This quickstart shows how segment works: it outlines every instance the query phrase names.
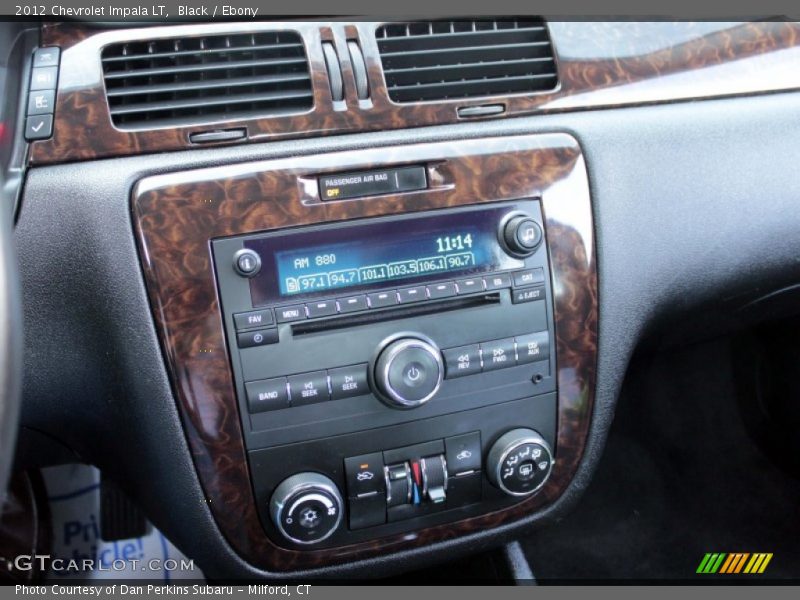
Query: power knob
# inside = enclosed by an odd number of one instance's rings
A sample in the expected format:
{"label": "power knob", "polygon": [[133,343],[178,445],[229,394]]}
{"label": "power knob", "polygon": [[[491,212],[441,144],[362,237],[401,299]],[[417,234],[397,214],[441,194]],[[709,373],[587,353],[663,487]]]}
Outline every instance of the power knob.
{"label": "power knob", "polygon": [[487,457],[488,477],[493,484],[507,494],[514,496],[527,496],[539,490],[549,478],[554,461],[552,452],[547,442],[535,430],[519,428],[509,431],[500,437],[491,448]]}
{"label": "power knob", "polygon": [[291,476],[277,486],[270,500],[270,513],[273,521],[280,532],[286,539],[294,543],[308,545],[320,542],[331,536],[341,523],[343,506],[342,498],[335,484],[327,477],[317,473],[307,472]]}
{"label": "power knob", "polygon": [[525,213],[510,213],[501,224],[499,234],[501,243],[511,255],[523,258],[532,255],[543,241],[543,233],[540,226],[533,217]]}
{"label": "power knob", "polygon": [[444,367],[440,350],[431,342],[415,337],[404,337],[390,342],[383,347],[375,363],[374,380],[377,395],[390,407],[406,409],[421,406],[435,395],[443,381]]}

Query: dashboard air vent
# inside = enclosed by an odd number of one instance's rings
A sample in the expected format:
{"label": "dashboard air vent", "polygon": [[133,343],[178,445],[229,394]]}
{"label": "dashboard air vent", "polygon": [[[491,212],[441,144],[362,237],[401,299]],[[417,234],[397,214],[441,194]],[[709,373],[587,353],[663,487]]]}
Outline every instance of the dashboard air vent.
{"label": "dashboard air vent", "polygon": [[557,75],[553,51],[546,26],[542,20],[510,20],[434,21],[383,25],[377,31],[377,40],[390,98],[396,102],[412,102],[549,91],[557,86]]}
{"label": "dashboard air vent", "polygon": [[300,36],[294,32],[259,32],[248,34],[220,35],[119,43],[104,47],[101,58],[108,102],[113,123],[117,126],[132,128],[137,127],[180,125],[189,123],[280,115],[305,111],[313,106],[313,96],[307,58]]}

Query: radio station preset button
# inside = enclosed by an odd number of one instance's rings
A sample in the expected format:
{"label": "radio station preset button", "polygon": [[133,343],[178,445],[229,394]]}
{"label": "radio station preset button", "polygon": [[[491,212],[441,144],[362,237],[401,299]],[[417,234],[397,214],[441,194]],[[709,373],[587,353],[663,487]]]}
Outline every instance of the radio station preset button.
{"label": "radio station preset button", "polygon": [[278,330],[274,328],[270,329],[241,332],[237,334],[237,344],[239,348],[248,348],[261,346],[276,343],[279,341]]}
{"label": "radio station preset button", "polygon": [[404,304],[422,301],[427,299],[426,289],[425,286],[416,286],[414,287],[404,288],[397,290],[398,298],[400,304]]}
{"label": "radio station preset button", "polygon": [[364,295],[359,295],[355,296],[336,299],[339,308],[339,312],[343,313],[347,313],[365,310],[368,308],[366,296]]}
{"label": "radio station preset button", "polygon": [[516,337],[517,351],[517,360],[518,364],[525,364],[549,359],[549,333],[545,331]]}
{"label": "radio station preset button", "polygon": [[300,406],[328,401],[330,397],[328,386],[328,379],[326,371],[316,371],[288,377],[290,400],[291,406]]}
{"label": "radio station preset button", "polygon": [[249,382],[245,383],[246,392],[248,403],[248,408],[250,413],[256,413],[273,410],[283,409],[289,407],[289,396],[287,386],[287,377],[276,378]]}
{"label": "radio station preset button", "polygon": [[535,268],[522,271],[514,272],[513,275],[514,287],[523,287],[543,284],[545,280],[543,268]]}
{"label": "radio station preset button", "polygon": [[382,308],[397,305],[398,301],[397,293],[394,289],[389,291],[377,292],[368,294],[367,297],[369,308]]}
{"label": "radio station preset button", "polygon": [[329,370],[328,375],[330,379],[331,399],[336,400],[368,394],[371,392],[368,386],[367,368],[367,364],[361,364],[357,365],[349,366]]}
{"label": "radio station preset button", "polygon": [[306,311],[304,305],[292,305],[290,306],[279,307],[275,309],[276,313],[276,319],[278,323],[286,323],[306,319]]}
{"label": "radio station preset button", "polygon": [[261,328],[270,326],[275,323],[271,308],[243,313],[237,313],[233,315],[235,328],[239,330],[254,328]]}
{"label": "radio station preset button", "polygon": [[481,371],[480,348],[478,344],[472,344],[459,347],[447,349],[443,350],[444,359],[446,371],[446,378],[449,379],[480,373]]}
{"label": "radio station preset button", "polygon": [[514,366],[516,362],[514,338],[505,338],[481,343],[480,346],[484,372]]}
{"label": "radio station preset button", "polygon": [[335,300],[329,300],[325,301],[322,301],[307,303],[306,308],[308,317],[313,318],[329,316],[337,314],[337,306]]}
{"label": "radio station preset button", "polygon": [[466,294],[484,291],[484,283],[482,278],[477,277],[475,278],[469,278],[456,281],[458,294]]}
{"label": "radio station preset button", "polygon": [[544,287],[535,287],[533,288],[524,288],[514,289],[512,292],[512,303],[517,304],[545,299],[545,291]]}
{"label": "radio station preset button", "polygon": [[431,300],[446,298],[454,296],[457,294],[457,290],[455,282],[445,282],[433,284],[427,286],[428,296]]}
{"label": "radio station preset button", "polygon": [[485,276],[485,285],[487,291],[507,288],[511,287],[512,283],[511,276],[507,274],[496,274],[496,275]]}

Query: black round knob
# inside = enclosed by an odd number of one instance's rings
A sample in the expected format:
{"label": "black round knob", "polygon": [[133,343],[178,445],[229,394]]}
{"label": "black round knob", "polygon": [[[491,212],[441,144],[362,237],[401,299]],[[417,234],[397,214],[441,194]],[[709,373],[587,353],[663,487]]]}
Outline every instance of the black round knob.
{"label": "black round knob", "polygon": [[543,233],[541,228],[537,222],[529,215],[522,213],[516,213],[508,217],[502,225],[500,235],[501,241],[509,253],[518,257],[525,257],[534,253],[541,243],[543,239]]}
{"label": "black round knob", "polygon": [[270,514],[277,528],[286,539],[297,544],[313,544],[323,541],[333,534],[341,522],[343,506],[342,499],[336,486],[329,478],[317,473],[306,472],[294,475],[286,479],[275,489],[270,502]]}
{"label": "black round knob", "polygon": [[554,461],[551,449],[547,442],[535,430],[519,428],[509,431],[500,437],[492,447],[487,457],[488,477],[492,483],[506,493],[513,496],[527,496],[539,490],[549,478]]}
{"label": "black round knob", "polygon": [[261,270],[261,260],[259,254],[252,250],[247,248],[237,251],[234,255],[233,267],[236,273],[244,277],[253,277]]}
{"label": "black round knob", "polygon": [[443,377],[444,369],[440,351],[436,346],[429,342],[418,338],[409,337],[395,340],[386,345],[380,353],[375,363],[374,378],[377,394],[389,405],[396,408],[412,408],[422,405],[433,397],[440,387]]}

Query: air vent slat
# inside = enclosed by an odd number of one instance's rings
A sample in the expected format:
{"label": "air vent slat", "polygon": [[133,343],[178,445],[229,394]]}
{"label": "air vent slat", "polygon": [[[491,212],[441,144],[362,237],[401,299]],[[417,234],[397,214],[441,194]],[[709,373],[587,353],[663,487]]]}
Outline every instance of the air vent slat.
{"label": "air vent slat", "polygon": [[182,66],[132,70],[106,73],[105,80],[126,79],[137,77],[149,77],[163,75],[172,75],[179,76],[184,73],[203,72],[217,70],[232,70],[251,67],[288,66],[286,65],[306,64],[306,58],[284,58],[280,59],[267,59],[243,61],[231,61]]}
{"label": "air vent slat", "polygon": [[227,95],[223,98],[198,97],[192,100],[171,101],[160,103],[148,103],[124,105],[111,109],[112,115],[122,115],[136,113],[145,110],[156,112],[161,111],[185,109],[219,105],[269,102],[310,97],[313,92],[304,90],[255,94]]}
{"label": "air vent slat", "polygon": [[150,85],[115,88],[106,91],[109,98],[126,97],[158,93],[213,89],[229,87],[254,86],[265,84],[277,84],[310,80],[308,73],[296,73],[258,77],[210,80],[200,80],[193,82],[181,82],[173,84]]}
{"label": "air vent slat", "polygon": [[383,25],[376,34],[389,95],[394,102],[413,102],[550,91],[558,84],[555,60],[547,29],[542,20],[520,20],[433,21]]}
{"label": "air vent slat", "polygon": [[[121,56],[104,56],[102,59],[103,64],[116,63],[129,61],[148,60],[167,58],[173,59],[186,58],[191,59],[198,56],[197,51],[175,51],[171,52],[162,52],[149,54]],[[303,48],[302,44],[268,44],[264,45],[245,46],[211,49],[203,51],[203,55],[218,54],[231,54],[247,52],[251,53],[256,51],[269,50],[273,51],[285,49],[296,49],[302,52]]]}
{"label": "air vent slat", "polygon": [[476,47],[474,46],[524,43],[529,42],[533,39],[541,39],[544,27],[512,29],[449,34],[439,34],[412,36],[405,38],[398,37],[394,38],[379,39],[379,48],[383,51],[397,52],[407,50],[453,48]]}
{"label": "air vent slat", "polygon": [[313,107],[313,91],[308,62],[302,40],[296,32],[257,32],[246,34],[214,35],[202,37],[141,40],[114,44],[104,48],[101,56],[108,103],[112,121],[118,127],[176,126],[214,121],[273,116],[303,112]]}
{"label": "air vent slat", "polygon": [[540,58],[460,64],[456,70],[451,65],[439,65],[416,68],[396,69],[391,72],[391,77],[387,79],[387,84],[391,87],[402,85],[449,81],[455,81],[480,78],[493,78],[497,73],[499,67],[506,76],[521,75],[532,75],[536,73],[544,73],[548,76],[552,76],[552,57]]}

